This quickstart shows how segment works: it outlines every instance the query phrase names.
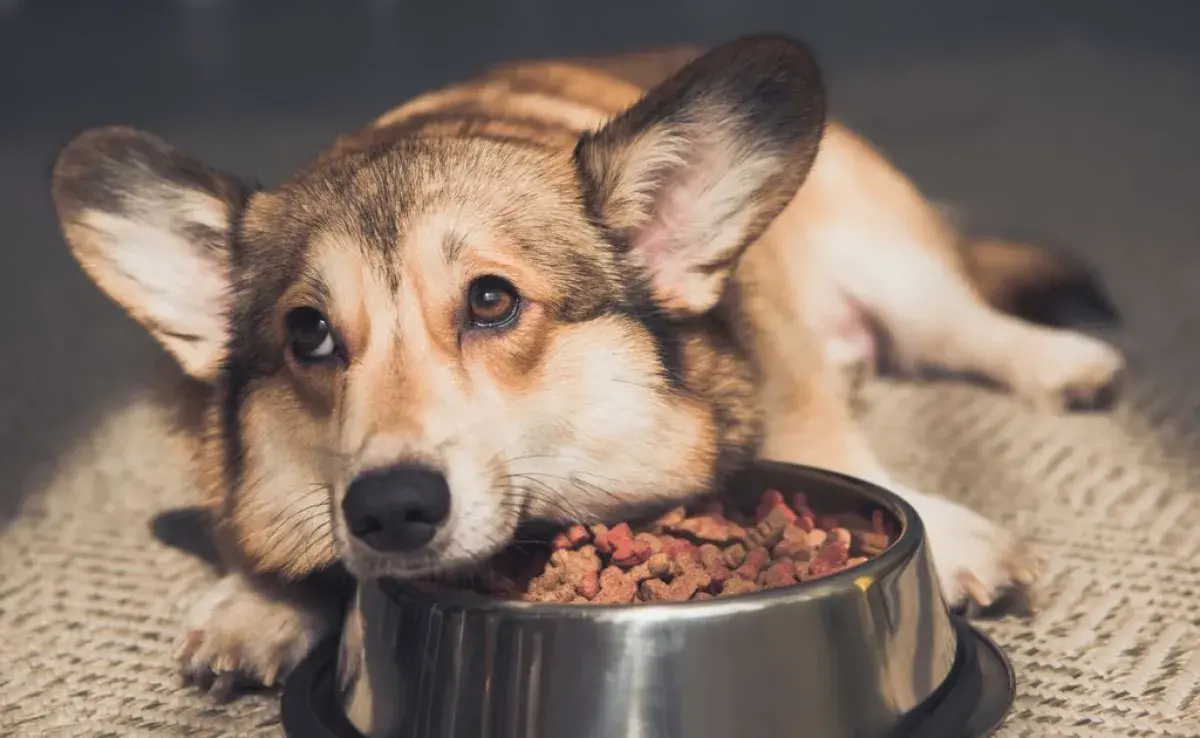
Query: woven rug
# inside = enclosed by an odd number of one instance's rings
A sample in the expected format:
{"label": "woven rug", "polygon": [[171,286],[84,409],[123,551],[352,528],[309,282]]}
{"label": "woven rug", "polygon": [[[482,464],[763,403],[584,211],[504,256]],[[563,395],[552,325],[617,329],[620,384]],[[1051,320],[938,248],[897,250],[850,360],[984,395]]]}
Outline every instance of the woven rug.
{"label": "woven rug", "polygon": [[[866,391],[864,417],[882,457],[905,481],[967,502],[1015,527],[1049,557],[1036,618],[985,624],[1017,666],[1020,694],[1003,736],[1200,736],[1200,505],[1196,504],[1200,471],[1200,299],[1194,295],[1200,266],[1196,131],[1200,131],[1200,92],[1195,78],[1154,57],[1098,56],[1085,46],[1066,43],[1033,50],[1018,59],[957,58],[952,65],[933,59],[899,68],[838,71],[835,108],[884,147],[929,190],[972,209],[987,222],[1017,222],[1060,237],[1098,266],[1128,322],[1111,337],[1131,355],[1131,376],[1119,406],[1112,413],[1046,418],[986,389],[952,383],[877,382]],[[124,736],[131,735],[244,736],[278,734],[277,694],[251,695],[229,705],[214,705],[179,683],[169,657],[181,613],[211,577],[202,563],[156,541],[149,523],[157,513],[191,504],[176,467],[162,445],[163,414],[147,392],[122,392],[80,422],[69,448],[23,465],[22,492],[0,527],[0,735]],[[10,457],[45,453],[25,444],[37,422],[34,405],[14,395],[2,401],[25,414],[4,436]],[[74,307],[107,312],[124,345],[137,345],[136,330],[90,296]],[[46,218],[32,229],[38,248],[61,249]],[[267,139],[269,127],[243,129],[247,146]],[[111,355],[94,365],[110,373],[129,369]],[[86,317],[65,311],[52,331]],[[62,277],[80,294],[89,294],[81,279]],[[65,388],[73,375],[53,366]]]}

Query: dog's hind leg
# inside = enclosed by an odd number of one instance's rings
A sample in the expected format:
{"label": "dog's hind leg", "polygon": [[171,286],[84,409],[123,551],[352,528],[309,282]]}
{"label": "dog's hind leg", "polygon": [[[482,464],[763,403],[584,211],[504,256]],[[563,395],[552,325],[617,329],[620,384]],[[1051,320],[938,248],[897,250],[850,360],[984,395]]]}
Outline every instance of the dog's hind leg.
{"label": "dog's hind leg", "polygon": [[1026,320],[1021,314],[1045,321],[1055,301],[1099,292],[1078,263],[1025,245],[994,240],[962,246],[959,234],[911,184],[878,155],[845,131],[833,131],[827,138],[814,173],[798,197],[794,224],[813,249],[811,279],[829,281],[836,289],[831,291],[858,307],[885,336],[889,368],[908,372],[929,368],[979,376],[1001,384],[1040,408],[1054,410],[1105,404],[1124,363],[1120,354],[1105,342],[1079,332]]}

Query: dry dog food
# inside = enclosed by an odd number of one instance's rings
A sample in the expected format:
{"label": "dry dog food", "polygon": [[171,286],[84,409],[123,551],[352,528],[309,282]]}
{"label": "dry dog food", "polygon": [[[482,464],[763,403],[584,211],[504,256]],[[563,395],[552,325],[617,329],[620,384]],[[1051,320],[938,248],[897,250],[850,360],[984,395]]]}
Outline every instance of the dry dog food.
{"label": "dry dog food", "polygon": [[707,501],[696,510],[675,509],[636,530],[625,522],[613,527],[575,525],[557,535],[548,548],[509,550],[493,559],[476,578],[473,586],[483,593],[535,602],[614,604],[701,600],[793,585],[839,572],[879,554],[895,539],[891,522],[877,509],[869,520],[856,514],[818,515],[811,509],[805,496],[799,493],[788,499],[778,491],[765,492],[752,516],[727,512],[719,501]]}

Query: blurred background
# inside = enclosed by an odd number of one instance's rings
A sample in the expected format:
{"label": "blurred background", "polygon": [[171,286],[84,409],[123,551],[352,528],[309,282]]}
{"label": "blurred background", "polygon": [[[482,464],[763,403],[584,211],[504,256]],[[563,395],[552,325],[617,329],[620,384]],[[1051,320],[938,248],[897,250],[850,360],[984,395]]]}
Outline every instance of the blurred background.
{"label": "blurred background", "polygon": [[979,224],[1040,235],[1082,255],[1099,268],[1127,324],[1112,340],[1130,352],[1134,374],[1121,405],[1110,415],[1046,420],[980,388],[884,382],[868,392],[867,421],[884,457],[904,476],[1019,526],[1053,555],[1048,613],[1036,623],[993,626],[1021,669],[1022,695],[1010,733],[1194,735],[1200,718],[1200,629],[1189,619],[1200,599],[1197,482],[1200,478],[1200,353],[1200,251],[1200,3],[1183,1],[1017,0],[1003,3],[761,0],[544,0],[271,2],[252,0],[0,0],[0,305],[6,354],[0,361],[0,675],[0,734],[61,730],[245,735],[274,726],[274,701],[263,697],[219,713],[175,684],[166,652],[176,629],[176,605],[203,580],[204,572],[152,539],[145,525],[152,514],[187,500],[185,488],[157,450],[162,425],[143,395],[162,357],[150,340],[83,278],[63,247],[50,207],[48,173],[56,149],[84,126],[125,122],[153,131],[220,168],[273,185],[323,146],[405,98],[507,58],[611,51],[674,41],[714,43],[753,31],[789,32],[810,42],[824,66],[832,112],[872,140],[929,194],[966,209]]}

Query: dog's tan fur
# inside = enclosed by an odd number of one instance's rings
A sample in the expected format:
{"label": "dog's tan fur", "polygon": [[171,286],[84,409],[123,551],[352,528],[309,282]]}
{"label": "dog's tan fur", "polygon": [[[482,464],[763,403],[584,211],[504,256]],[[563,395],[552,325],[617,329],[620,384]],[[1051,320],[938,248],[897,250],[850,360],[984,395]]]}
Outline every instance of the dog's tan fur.
{"label": "dog's tan fur", "polygon": [[[1030,583],[1032,568],[1006,533],[960,506],[899,486],[881,469],[851,418],[846,368],[877,363],[872,329],[887,336],[890,362],[901,370],[932,366],[985,375],[1044,408],[1093,399],[1109,387],[1123,363],[1113,348],[1081,334],[1034,325],[998,309],[1014,307],[1013,291],[1072,276],[1058,261],[995,239],[965,250],[964,240],[904,176],[848,129],[825,120],[819,75],[802,45],[763,36],[706,53],[685,47],[579,60],[519,62],[410,101],[337,142],[310,167],[277,189],[250,191],[146,134],[119,128],[86,132],[66,147],[54,171],[54,193],[67,241],[89,276],[162,342],[190,376],[199,404],[195,444],[199,486],[215,516],[232,572],[193,612],[179,656],[192,675],[240,673],[270,684],[336,623],[336,608],[305,579],[340,563],[357,576],[407,576],[468,563],[494,552],[528,518],[613,518],[636,506],[669,502],[703,492],[755,455],[832,468],[893,486],[924,516],[948,598],[988,601],[1001,589]],[[447,474],[454,501],[451,518],[425,551],[383,556],[353,538],[339,514],[340,497],[356,474],[402,462],[430,464]],[[501,334],[462,329],[462,300],[471,278],[499,273],[519,288],[521,319]],[[303,366],[286,350],[285,317],[293,308],[316,306],[335,328],[345,362]]]}

